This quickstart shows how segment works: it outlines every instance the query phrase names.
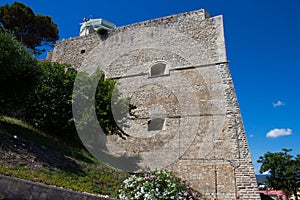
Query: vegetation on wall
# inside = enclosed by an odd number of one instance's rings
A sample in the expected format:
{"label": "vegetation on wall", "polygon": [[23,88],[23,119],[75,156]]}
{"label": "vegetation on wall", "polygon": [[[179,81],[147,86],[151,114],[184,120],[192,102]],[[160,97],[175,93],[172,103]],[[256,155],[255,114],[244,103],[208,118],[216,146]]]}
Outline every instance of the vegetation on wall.
{"label": "vegetation on wall", "polygon": [[107,34],[108,32],[108,30],[104,28],[99,28],[97,31],[98,34],[103,36]]}
{"label": "vegetation on wall", "polygon": [[128,136],[123,130],[124,127],[126,127],[126,121],[128,117],[135,117],[133,111],[137,106],[130,104],[130,98],[121,98],[121,94],[117,87],[117,81],[110,79],[106,79],[104,73],[98,74],[96,71],[96,76],[101,76],[96,89],[95,102],[96,102],[95,107],[98,120],[100,125],[103,129],[106,134],[116,134],[121,137]]}
{"label": "vegetation on wall", "polygon": [[[121,108],[122,113],[128,111],[129,100],[120,98],[121,95],[116,88],[117,81],[110,79],[106,79],[103,73],[99,70],[91,75],[84,72],[78,72],[66,64],[62,64],[47,62],[40,63],[42,70],[42,75],[32,94],[28,98],[25,109],[26,110],[25,121],[31,123],[32,125],[45,131],[50,130],[52,135],[53,134],[58,137],[68,139],[73,138],[78,139],[74,123],[72,105],[75,101],[80,101],[81,109],[84,109],[84,116],[80,118],[81,121],[77,123],[84,128],[87,123],[90,127],[91,114],[86,111],[96,110],[96,114],[99,121],[92,125],[100,125],[106,134],[117,134],[121,136],[125,134],[120,127],[121,121],[124,118],[119,119],[115,119],[112,110],[112,102],[118,103],[118,108]],[[75,90],[73,90],[75,80],[81,79],[80,87]],[[96,83],[96,91],[91,91]],[[94,104],[90,101],[95,100]],[[111,101],[113,97],[115,101]],[[134,108],[132,105],[130,108]],[[116,120],[120,122],[119,124]]]}

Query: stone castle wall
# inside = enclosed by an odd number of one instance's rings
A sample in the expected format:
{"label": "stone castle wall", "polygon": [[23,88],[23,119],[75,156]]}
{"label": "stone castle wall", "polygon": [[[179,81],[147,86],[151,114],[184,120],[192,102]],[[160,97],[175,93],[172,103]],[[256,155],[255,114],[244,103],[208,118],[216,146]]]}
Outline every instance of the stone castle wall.
{"label": "stone castle wall", "polygon": [[99,67],[104,71],[107,77],[117,79],[119,83],[118,88],[125,97],[130,97],[131,103],[137,106],[137,119],[129,121],[124,131],[130,135],[126,140],[121,139],[116,136],[107,136],[106,150],[125,158],[136,157],[140,158],[129,163],[142,169],[146,167],[152,169],[169,169],[191,181],[196,189],[200,191],[204,199],[260,199],[258,192],[254,171],[238,104],[227,61],[222,16],[212,17],[204,10],[190,12],[147,21],[118,28],[103,37],[95,34],[63,41],[57,44],[47,59],[63,63],[69,63],[78,70],[92,73]]}

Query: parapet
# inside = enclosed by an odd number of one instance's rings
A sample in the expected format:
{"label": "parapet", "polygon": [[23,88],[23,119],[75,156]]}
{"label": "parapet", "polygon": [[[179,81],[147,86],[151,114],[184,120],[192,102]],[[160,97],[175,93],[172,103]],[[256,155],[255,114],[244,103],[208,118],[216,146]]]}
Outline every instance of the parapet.
{"label": "parapet", "polygon": [[[68,63],[77,69],[81,68],[83,62],[97,46],[103,46],[118,45],[118,43],[134,43],[138,39],[139,31],[144,35],[139,35],[139,40],[155,40],[155,36],[157,40],[166,40],[170,39],[167,34],[163,36],[164,38],[160,38],[161,36],[155,34],[159,31],[165,33],[170,30],[175,34],[180,33],[194,39],[201,43],[205,43],[210,42],[207,40],[214,40],[218,43],[205,44],[205,46],[211,47],[216,45],[219,46],[213,49],[218,49],[217,53],[219,58],[219,62],[227,61],[226,60],[225,46],[223,28],[223,20],[221,15],[213,17],[203,9],[195,10],[196,11],[187,12],[149,20],[115,28],[108,31],[108,33],[104,35],[100,35],[96,33],[92,33],[81,37],[77,37],[59,42],[55,46],[52,52],[48,52],[47,60],[62,63]],[[154,30],[149,32],[149,28]],[[209,39],[214,36],[216,38]],[[216,54],[212,52],[211,54]]]}

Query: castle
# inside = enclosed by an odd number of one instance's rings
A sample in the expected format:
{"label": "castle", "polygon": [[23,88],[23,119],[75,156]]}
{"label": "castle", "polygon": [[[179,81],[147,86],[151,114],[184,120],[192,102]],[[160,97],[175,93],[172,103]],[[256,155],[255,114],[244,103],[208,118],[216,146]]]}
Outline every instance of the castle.
{"label": "castle", "polygon": [[118,80],[118,88],[124,96],[130,97],[131,103],[137,106],[136,114],[138,118],[128,122],[128,126],[125,131],[131,136],[124,140],[115,136],[107,136],[107,151],[115,152],[116,156],[139,157],[138,161],[127,160],[142,170],[144,165],[151,169],[168,169],[192,182],[194,188],[202,194],[204,199],[260,199],[258,192],[255,175],[238,104],[226,56],[223,20],[222,16],[210,16],[204,9],[160,18],[113,29],[101,35],[95,33],[58,42],[52,52],[48,53],[47,60],[62,63],[68,63],[80,71],[85,71],[91,73],[99,66],[106,76]]}

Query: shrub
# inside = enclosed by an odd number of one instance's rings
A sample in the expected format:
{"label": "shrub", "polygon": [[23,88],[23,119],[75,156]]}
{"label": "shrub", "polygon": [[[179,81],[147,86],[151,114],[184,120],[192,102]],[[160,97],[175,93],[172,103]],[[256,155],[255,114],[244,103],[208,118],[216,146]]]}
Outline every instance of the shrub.
{"label": "shrub", "polygon": [[28,94],[32,91],[34,86],[39,79],[41,72],[38,62],[28,50],[19,42],[13,38],[13,36],[7,33],[3,33],[0,29],[0,100],[1,104],[0,111],[1,114],[10,116],[14,117],[18,117],[22,111],[24,100]]}
{"label": "shrub", "polygon": [[103,28],[99,28],[97,31],[98,34],[101,35],[106,35],[108,32],[108,30]]}
{"label": "shrub", "polygon": [[192,200],[197,199],[197,194],[191,187],[187,182],[178,177],[174,176],[171,172],[163,171],[155,171],[153,172],[146,173],[142,175],[133,175],[126,179],[121,186],[119,193],[119,198],[127,200],[131,199],[138,200],[144,200],[175,199],[181,199]]}
{"label": "shrub", "polygon": [[64,65],[56,63],[43,62],[41,63],[42,69],[42,76],[40,80],[36,86],[34,91],[27,100],[26,107],[25,120],[34,126],[41,129],[51,131],[51,133],[62,138],[67,138],[74,135],[75,130],[72,124],[72,101],[71,103],[73,85],[77,72],[74,70],[67,70],[70,65]]}
{"label": "shrub", "polygon": [[[77,123],[82,129],[92,130],[91,125],[94,126],[100,124],[106,134],[117,134],[121,136],[125,134],[115,120],[112,111],[111,104],[114,92],[114,97],[118,99],[113,102],[119,103],[123,109],[121,114],[127,110],[128,110],[128,100],[120,98],[121,94],[115,89],[116,81],[111,79],[106,79],[103,73],[99,70],[91,75],[84,72],[78,72],[66,64],[53,63],[49,62],[42,62],[42,76],[35,89],[32,95],[28,98],[25,109],[26,111],[25,120],[34,126],[52,134],[57,137],[71,141],[75,138],[75,142],[79,140],[75,127],[72,109],[72,102],[79,101],[80,108],[84,110],[75,110],[75,112],[80,112],[83,114]],[[98,121],[91,123],[93,116],[91,111],[96,111]],[[74,85],[75,79],[80,79],[78,86],[74,90]],[[94,85],[97,85],[96,92],[92,90]],[[95,99],[95,104],[91,103],[93,98]],[[94,98],[90,95],[95,95]]]}
{"label": "shrub", "polygon": [[[117,87],[117,81],[112,79],[106,78],[104,74],[99,69],[91,75],[87,75],[86,73],[80,72],[77,74],[76,81],[73,92],[73,113],[75,117],[76,125],[77,130],[84,131],[85,133],[89,133],[90,135],[97,134],[99,124],[105,134],[113,134],[118,135],[125,140],[125,136],[129,136],[122,130],[127,126],[126,121],[129,113],[130,117],[135,117],[133,111],[136,107],[130,104],[129,98],[121,98],[121,94]],[[96,118],[93,116],[96,110]]]}

